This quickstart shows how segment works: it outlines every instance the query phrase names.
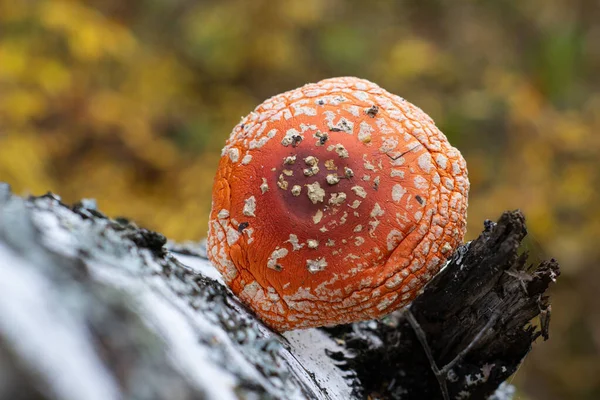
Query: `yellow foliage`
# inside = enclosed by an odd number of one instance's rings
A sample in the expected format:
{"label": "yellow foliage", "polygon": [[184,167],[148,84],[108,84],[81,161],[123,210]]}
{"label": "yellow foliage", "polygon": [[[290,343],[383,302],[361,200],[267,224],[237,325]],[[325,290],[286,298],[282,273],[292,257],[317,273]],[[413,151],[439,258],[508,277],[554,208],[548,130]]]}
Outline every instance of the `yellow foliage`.
{"label": "yellow foliage", "polygon": [[[65,0],[0,1],[0,181],[9,181],[18,193],[56,191],[69,203],[84,197],[96,197],[102,210],[113,216],[123,215],[178,240],[197,240],[205,236],[212,181],[222,145],[235,124],[265,98],[314,80],[348,73],[370,79],[425,109],[466,157],[472,184],[469,211],[469,239],[480,233],[483,219],[496,219],[504,209],[523,208],[533,238],[545,253],[561,260],[566,286],[556,288],[553,344],[563,346],[556,367],[534,367],[551,361],[553,354],[542,345],[516,377],[532,398],[540,398],[526,377],[535,376],[561,398],[592,398],[600,389],[600,382],[590,360],[600,358],[598,345],[589,340],[584,351],[573,345],[580,336],[600,338],[600,307],[588,304],[597,291],[584,285],[598,279],[600,220],[600,118],[598,30],[599,10],[586,9],[586,1],[526,0],[515,2],[354,2],[307,0],[201,1],[197,2]],[[569,367],[564,380],[556,379]]]}
{"label": "yellow foliage", "polygon": [[108,56],[119,58],[131,55],[136,46],[134,38],[127,30],[122,28],[117,24],[105,18],[101,13],[75,1],[61,0],[54,0],[50,1],[39,1],[36,15],[43,26],[51,31],[55,31],[65,35],[71,51],[76,58],[82,61],[98,61],[101,57]]}
{"label": "yellow foliage", "polygon": [[389,72],[393,74],[400,79],[413,78],[422,74],[429,74],[440,70],[439,67],[441,60],[434,44],[428,41],[414,38],[410,39],[403,39],[391,47],[389,63],[387,66]]}
{"label": "yellow foliage", "polygon": [[49,188],[54,186],[54,181],[52,177],[46,153],[43,145],[35,134],[22,131],[17,131],[0,138],[0,176],[3,181],[11,183],[26,182],[26,186],[21,189],[31,194],[45,193]]}

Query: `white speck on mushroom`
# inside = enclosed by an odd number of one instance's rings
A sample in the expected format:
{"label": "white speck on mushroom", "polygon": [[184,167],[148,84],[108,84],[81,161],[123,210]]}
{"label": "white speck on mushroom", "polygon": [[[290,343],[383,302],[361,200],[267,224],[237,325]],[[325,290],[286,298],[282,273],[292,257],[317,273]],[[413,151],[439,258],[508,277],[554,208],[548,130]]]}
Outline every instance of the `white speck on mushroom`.
{"label": "white speck on mushroom", "polygon": [[337,192],[339,193],[332,193],[328,202],[331,205],[341,205],[346,199],[346,193],[342,192]]}
{"label": "white speck on mushroom", "polygon": [[279,301],[280,298],[276,291],[273,287],[268,287],[267,289],[269,301],[270,299],[272,302],[276,302]]}
{"label": "white speck on mushroom", "polygon": [[296,159],[296,155],[292,155],[294,156],[288,156],[284,158],[284,164],[287,165],[293,165],[295,163]]}
{"label": "white speck on mushroom", "polygon": [[244,165],[246,165],[250,163],[252,159],[252,156],[248,154],[244,156],[241,162]]}
{"label": "white speck on mushroom", "polygon": [[323,233],[327,232],[328,230],[325,226],[321,226],[323,227],[319,228],[319,231]]}
{"label": "white speck on mushroom", "polygon": [[404,229],[407,226],[405,225],[411,222],[411,220],[407,217],[406,212],[404,214],[396,213],[396,221],[399,226]]}
{"label": "white speck on mushroom", "polygon": [[261,137],[259,140],[254,139],[249,142],[249,150],[258,149],[262,147],[271,139],[276,135],[277,131],[277,129],[271,129],[266,136]]}
{"label": "white speck on mushroom", "polygon": [[352,114],[353,116],[358,117],[359,117],[360,113],[359,107],[355,105],[351,105],[346,108],[346,110]]}
{"label": "white speck on mushroom", "polygon": [[320,186],[319,182],[313,182],[315,183],[305,185],[308,189],[307,195],[313,204],[317,204],[319,202],[323,202],[324,200],[325,192]]}
{"label": "white speck on mushroom", "polygon": [[396,137],[392,136],[389,136],[384,139],[382,144],[379,149],[380,152],[384,153],[388,153],[392,151],[397,147],[399,143]]}
{"label": "white speck on mushroom", "polygon": [[430,243],[426,242],[424,242],[422,246],[422,252],[421,250],[422,255],[427,256],[429,253],[431,248]]}
{"label": "white speck on mushroom", "polygon": [[229,217],[229,211],[225,209],[221,209],[218,214],[218,218],[221,219],[225,219]]}
{"label": "white speck on mushroom", "polygon": [[365,159],[363,157],[364,161],[364,168],[368,170],[375,171],[375,166]]}
{"label": "white speck on mushroom", "polygon": [[367,174],[363,175],[362,180],[365,181],[369,181],[371,179],[370,175],[365,175]]}
{"label": "white speck on mushroom", "polygon": [[365,243],[365,239],[363,237],[359,236],[355,237],[355,246],[359,246]]}
{"label": "white speck on mushroom", "polygon": [[277,263],[278,259],[283,258],[288,255],[288,250],[284,248],[277,248],[277,249],[273,251],[270,257],[267,262],[267,267],[274,270],[279,271],[283,268],[279,265]]}
{"label": "white speck on mushroom", "polygon": [[391,289],[393,289],[400,285],[400,283],[402,283],[404,279],[400,274],[396,274],[390,278],[385,284],[386,288]]}
{"label": "white speck on mushroom", "polygon": [[336,167],[333,159],[330,159],[325,161],[325,166],[327,170],[337,170],[337,167]]}
{"label": "white speck on mushroom", "polygon": [[423,176],[419,175],[416,175],[414,179],[414,183],[416,188],[422,190],[427,190],[429,187],[429,185],[427,181]]}
{"label": "white speck on mushroom", "polygon": [[367,101],[369,96],[368,93],[364,91],[366,88],[358,88],[362,90],[357,90],[353,92],[353,95],[358,99],[362,101]]}
{"label": "white speck on mushroom", "polygon": [[392,197],[393,201],[398,202],[402,199],[403,195],[406,193],[406,189],[405,189],[399,184],[395,184],[392,189]]}
{"label": "white speck on mushroom", "polygon": [[299,141],[300,141],[304,138],[300,132],[293,128],[290,128],[286,133],[284,137],[281,142],[282,145],[286,147],[290,145],[293,145]]}
{"label": "white speck on mushroom", "polygon": [[227,243],[230,247],[231,246],[236,243],[239,239],[241,235],[240,234],[236,229],[230,226],[228,226],[226,234],[227,239]]}
{"label": "white speck on mushroom", "polygon": [[345,96],[341,95],[337,95],[333,97],[330,102],[331,105],[337,106],[342,103],[348,101],[348,100]]}
{"label": "white speck on mushroom", "polygon": [[347,158],[349,157],[349,153],[348,152],[342,144],[336,144],[335,147],[335,151],[341,159],[342,158]]}
{"label": "white speck on mushroom", "polygon": [[344,212],[343,216],[340,219],[340,225],[341,225],[345,224],[347,220],[348,214],[347,212]]}
{"label": "white speck on mushroom", "polygon": [[301,186],[299,185],[294,185],[291,190],[292,195],[297,196],[299,196],[301,193]]}
{"label": "white speck on mushroom", "polygon": [[330,123],[329,126],[329,130],[333,132],[344,132],[350,134],[354,133],[353,132],[354,124],[350,121],[343,117],[341,117],[335,125],[334,125]]}
{"label": "white speck on mushroom", "polygon": [[338,174],[329,174],[326,176],[326,180],[328,184],[333,185],[339,183],[340,179],[337,175]]}
{"label": "white speck on mushroom", "polygon": [[380,184],[380,176],[379,176],[375,177],[375,178],[373,182],[373,187],[374,189],[378,189],[378,188]]}
{"label": "white speck on mushroom", "polygon": [[368,224],[370,225],[369,234],[372,237],[374,237],[374,233],[380,223],[380,221],[376,219],[368,222]]}
{"label": "white speck on mushroom", "polygon": [[358,224],[360,225],[358,225],[354,228],[353,232],[358,233],[356,232],[361,232],[362,230],[362,225]]}
{"label": "white speck on mushroom", "polygon": [[379,302],[376,306],[378,310],[382,311],[386,309],[398,298],[398,294],[396,293],[392,293],[392,294],[385,297]]}
{"label": "white speck on mushroom", "polygon": [[375,104],[371,105],[373,106],[364,109],[364,111],[366,114],[372,118],[374,118],[377,114],[379,110],[379,107]]}
{"label": "white speck on mushroom", "polygon": [[285,169],[282,171],[284,175],[289,176],[293,176],[293,170],[289,170]]}
{"label": "white speck on mushroom", "polygon": [[251,217],[255,217],[254,213],[256,209],[256,200],[254,196],[252,196],[245,200],[245,204],[243,210],[243,215]]}
{"label": "white speck on mushroom", "polygon": [[404,157],[399,154],[393,153],[388,153],[388,154],[393,157],[390,160],[390,165],[395,166],[401,166],[405,164],[406,160]]}
{"label": "white speck on mushroom", "polygon": [[316,109],[311,107],[305,106],[303,105],[305,102],[301,100],[291,105],[294,109],[294,117],[302,115],[313,116],[315,116],[317,113]]}
{"label": "white speck on mushroom", "polygon": [[402,232],[398,230],[394,229],[392,229],[387,236],[386,243],[387,241],[387,247],[388,251],[391,251],[395,249],[402,240],[404,236]]}
{"label": "white speck on mushroom", "polygon": [[266,178],[263,177],[262,179],[262,183],[261,183],[260,187],[262,194],[263,194],[269,190],[268,184]]}
{"label": "white speck on mushroom", "polygon": [[454,182],[449,178],[444,178],[444,185],[448,190],[452,191],[454,188]]}
{"label": "white speck on mushroom", "polygon": [[448,160],[446,156],[440,153],[438,153],[436,157],[436,162],[440,168],[445,169],[446,169]]}
{"label": "white speck on mushroom", "polygon": [[399,169],[391,169],[390,174],[391,177],[397,177],[404,178],[404,171],[403,171]]}
{"label": "white speck on mushroom", "polygon": [[366,199],[367,194],[364,188],[360,186],[356,185],[357,186],[353,186],[351,189],[356,195],[364,199],[365,197]]}
{"label": "white speck on mushroom", "polygon": [[420,169],[427,173],[429,173],[433,167],[433,166],[430,154],[427,152],[425,152],[418,157],[418,164]]}
{"label": "white speck on mushroom", "polygon": [[370,143],[372,139],[371,134],[372,131],[373,133],[373,128],[366,121],[362,121],[359,126],[359,129],[358,138],[361,142],[366,143]]}
{"label": "white speck on mushroom", "polygon": [[327,263],[325,258],[320,258],[316,260],[313,260],[307,259],[306,264],[307,268],[310,273],[314,273],[322,271],[326,268],[328,264]]}
{"label": "white speck on mushroom", "polygon": [[352,204],[348,206],[354,209],[356,209],[360,206],[361,202],[362,201],[356,200],[354,200]]}
{"label": "white speck on mushroom", "polygon": [[312,156],[307,156],[309,157],[304,158],[305,163],[310,166],[314,166],[318,164],[318,160],[316,157]]}
{"label": "white speck on mushroom", "polygon": [[313,239],[309,239],[308,238],[307,243],[308,248],[313,249],[317,249],[319,244],[319,242],[317,240]]}
{"label": "white speck on mushroom", "polygon": [[452,163],[452,171],[454,175],[459,175],[460,173],[460,167],[458,163],[454,161]]}
{"label": "white speck on mushroom", "polygon": [[235,148],[230,148],[228,151],[228,155],[230,159],[232,162],[236,162],[239,160],[239,156],[240,154],[239,149]]}
{"label": "white speck on mushroom", "polygon": [[385,212],[384,211],[378,203],[375,203],[375,204],[370,214],[371,219],[372,218],[375,218],[381,216],[383,216]]}
{"label": "white speck on mushroom", "polygon": [[456,192],[452,194],[449,204],[451,209],[456,209],[457,207],[457,203],[462,199],[462,195],[460,193],[456,193]]}
{"label": "white speck on mushroom", "polygon": [[241,293],[240,294],[240,298],[253,299],[257,297],[258,296],[265,296],[264,291],[258,282],[254,281],[250,283],[245,285]]}
{"label": "white speck on mushroom", "polygon": [[384,118],[377,118],[375,121],[376,124],[380,133],[386,135],[394,133],[393,129],[387,125],[387,120]]}
{"label": "white speck on mushroom", "polygon": [[278,187],[284,190],[287,190],[288,186],[288,183],[285,179],[283,175],[284,174],[280,174],[279,178],[277,183]]}
{"label": "white speck on mushroom", "polygon": [[330,128],[333,124],[333,119],[335,118],[335,114],[333,111],[329,111],[329,110],[323,113],[325,117],[325,120]]}
{"label": "white speck on mushroom", "polygon": [[299,243],[299,241],[297,235],[293,234],[290,234],[289,237],[290,238],[286,241],[284,242],[288,242],[292,245],[292,249],[293,251],[297,251],[301,249],[301,248],[305,246],[305,244],[301,243],[303,244]]}
{"label": "white speck on mushroom", "polygon": [[254,240],[254,238],[252,238],[252,233],[253,235],[254,229],[252,228],[247,228],[246,230],[245,228],[243,232],[247,234],[248,238],[249,239],[247,243],[249,244],[253,242]]}
{"label": "white speck on mushroom", "polygon": [[309,167],[303,170],[303,174],[306,176],[312,176],[316,175],[319,171],[320,170],[318,166],[316,165]]}
{"label": "white speck on mushroom", "polygon": [[335,246],[335,241],[331,239],[328,239],[326,245],[327,247],[331,247]]}
{"label": "white speck on mushroom", "polygon": [[321,220],[323,216],[323,213],[321,209],[317,210],[316,214],[312,217],[314,224],[318,224]]}
{"label": "white speck on mushroom", "polygon": [[[225,235],[223,231],[224,230],[221,230],[219,226],[219,222],[215,221],[213,223],[213,230],[217,232],[217,237],[219,241],[222,241],[224,239]],[[217,248],[215,247],[212,249],[214,250]]]}
{"label": "white speck on mushroom", "polygon": [[346,178],[350,178],[354,176],[354,174],[353,170],[348,167],[344,167],[344,174]]}

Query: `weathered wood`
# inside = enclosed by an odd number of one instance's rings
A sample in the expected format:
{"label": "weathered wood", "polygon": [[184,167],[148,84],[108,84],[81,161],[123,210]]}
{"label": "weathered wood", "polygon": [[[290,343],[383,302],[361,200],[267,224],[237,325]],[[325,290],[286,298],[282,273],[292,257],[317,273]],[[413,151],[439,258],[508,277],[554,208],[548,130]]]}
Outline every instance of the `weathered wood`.
{"label": "weathered wood", "polygon": [[[484,232],[475,240],[459,248],[449,263],[426,287],[424,291],[410,306],[410,311],[422,329],[436,364],[441,369],[448,364],[472,343],[475,337],[480,334],[479,340],[444,375],[451,398],[486,398],[515,371],[531,348],[531,344],[541,335],[547,339],[550,313],[549,298],[543,294],[560,273],[556,260],[545,261],[534,267],[527,264],[527,252],[519,254],[520,244],[526,234],[525,219],[520,211],[503,213],[497,224],[486,220]],[[412,399],[432,399],[443,398],[431,364],[404,312],[397,312],[383,320],[327,329],[329,333],[343,341],[356,355],[352,358],[339,357],[351,371],[356,373],[363,386],[363,393],[374,397]],[[538,327],[530,322],[538,315],[542,322]]]}
{"label": "weathered wood", "polygon": [[[123,219],[111,220],[96,209],[94,201],[83,201],[69,208],[53,194],[25,199],[12,195],[7,185],[0,185],[0,377],[9,377],[0,383],[0,398],[106,399],[117,398],[160,399],[216,399],[255,398],[292,399],[429,398],[441,398],[442,391],[423,348],[405,315],[398,311],[381,321],[371,321],[331,328],[289,332],[281,336],[269,330],[238,302],[206,259],[202,244],[184,245],[166,244],[166,238]],[[544,291],[559,273],[555,260],[541,263],[536,269],[527,265],[527,254],[518,254],[519,244],[527,232],[520,212],[505,213],[497,224],[487,222],[485,231],[477,240],[460,248],[442,272],[430,283],[410,308],[438,370],[440,381],[446,384],[452,398],[485,399],[515,370],[538,336],[548,337],[549,306]],[[480,338],[446,374],[443,368],[472,342],[480,331]],[[538,315],[542,315],[541,329],[529,324]]]}

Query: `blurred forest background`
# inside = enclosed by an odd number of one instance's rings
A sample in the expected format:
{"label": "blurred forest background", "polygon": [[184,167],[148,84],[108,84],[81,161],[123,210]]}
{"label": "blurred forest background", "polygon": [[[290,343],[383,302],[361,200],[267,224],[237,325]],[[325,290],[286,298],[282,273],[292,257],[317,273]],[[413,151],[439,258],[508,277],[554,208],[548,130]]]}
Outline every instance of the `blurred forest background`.
{"label": "blurred forest background", "polygon": [[331,76],[353,75],[369,79],[423,108],[467,158],[471,183],[468,237],[473,238],[481,231],[483,219],[495,219],[506,209],[523,208],[533,238],[529,247],[536,257],[555,257],[561,262],[563,275],[554,289],[551,340],[536,346],[512,381],[518,386],[518,399],[600,399],[600,132],[600,9],[597,0],[457,0],[352,1],[332,0],[225,1],[177,0],[100,0],[78,1],[46,0],[0,0],[0,180],[9,182],[18,194],[56,192],[68,203],[84,197],[97,198],[100,208],[112,216],[126,216],[175,240],[198,240],[206,235],[212,179],[222,145],[235,124],[266,97]]}

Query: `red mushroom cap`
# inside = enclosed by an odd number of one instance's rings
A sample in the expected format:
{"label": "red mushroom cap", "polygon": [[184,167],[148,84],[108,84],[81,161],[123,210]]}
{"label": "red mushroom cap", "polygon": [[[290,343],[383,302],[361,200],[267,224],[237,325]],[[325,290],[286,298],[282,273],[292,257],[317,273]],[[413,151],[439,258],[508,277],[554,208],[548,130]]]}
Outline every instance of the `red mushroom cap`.
{"label": "red mushroom cap", "polygon": [[434,275],[463,239],[465,233],[467,200],[469,185],[465,161],[457,149],[452,147],[430,117],[414,105],[366,80],[345,77],[329,79],[278,95],[261,104],[235,127],[223,151],[214,185],[208,239],[209,256],[235,294],[273,328],[280,331],[338,324],[380,317],[407,304]]}

